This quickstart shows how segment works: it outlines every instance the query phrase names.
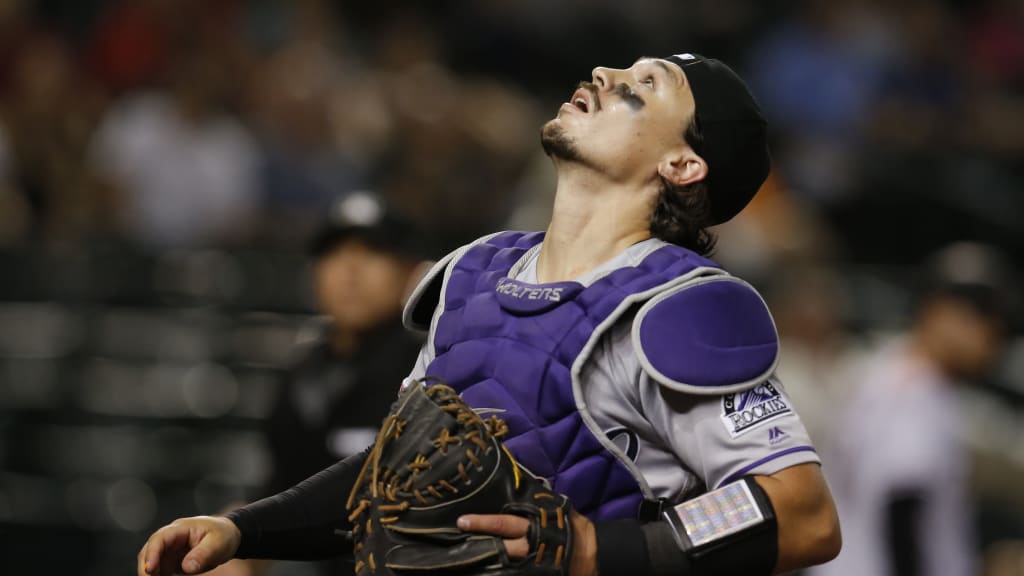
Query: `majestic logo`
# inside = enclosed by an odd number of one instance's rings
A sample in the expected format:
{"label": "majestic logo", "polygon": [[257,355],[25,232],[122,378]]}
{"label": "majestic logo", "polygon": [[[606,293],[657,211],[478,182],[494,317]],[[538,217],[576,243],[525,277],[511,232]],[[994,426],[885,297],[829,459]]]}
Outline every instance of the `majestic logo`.
{"label": "majestic logo", "polygon": [[768,430],[769,445],[773,446],[785,440],[789,437],[787,433],[776,425]]}
{"label": "majestic logo", "polygon": [[723,397],[723,413],[721,417],[724,424],[732,437],[736,437],[762,424],[785,414],[790,413],[791,409],[780,393],[769,381],[750,390],[736,394],[728,394]]}

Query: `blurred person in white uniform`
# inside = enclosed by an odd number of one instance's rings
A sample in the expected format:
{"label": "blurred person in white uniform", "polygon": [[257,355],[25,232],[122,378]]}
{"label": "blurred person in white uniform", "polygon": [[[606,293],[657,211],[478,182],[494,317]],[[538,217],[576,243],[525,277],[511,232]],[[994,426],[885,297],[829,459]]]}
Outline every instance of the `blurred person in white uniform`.
{"label": "blurred person in white uniform", "polygon": [[981,379],[992,368],[1003,346],[1010,293],[1008,269],[997,253],[983,245],[962,243],[948,247],[934,256],[918,297],[909,330],[866,361],[862,375],[836,416],[832,447],[822,458],[830,462],[830,478],[844,528],[844,547],[838,559],[813,571],[816,576],[972,576],[977,574],[977,549],[972,528],[973,516],[968,493],[969,455],[963,441],[965,420],[959,410],[956,385]]}

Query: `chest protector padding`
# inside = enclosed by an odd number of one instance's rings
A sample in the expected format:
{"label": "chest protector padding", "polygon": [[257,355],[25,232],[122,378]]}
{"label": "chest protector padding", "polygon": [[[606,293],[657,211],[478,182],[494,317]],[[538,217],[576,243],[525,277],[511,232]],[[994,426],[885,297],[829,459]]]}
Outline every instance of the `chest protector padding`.
{"label": "chest protector padding", "polygon": [[714,263],[684,249],[669,244],[653,252],[634,267],[618,268],[586,287],[574,282],[534,285],[509,280],[508,272],[527,250],[542,241],[542,233],[507,232],[475,245],[453,264],[443,294],[443,309],[437,321],[433,339],[435,358],[428,367],[426,374],[439,377],[460,392],[466,401],[485,416],[492,411],[509,423],[510,432],[505,443],[518,460],[533,472],[549,479],[556,491],[566,494],[578,511],[594,519],[635,518],[643,497],[637,479],[615,454],[608,450],[584,422],[574,392],[573,369],[590,343],[625,310],[624,302],[632,296],[651,297],[661,287],[701,267],[714,267]]}

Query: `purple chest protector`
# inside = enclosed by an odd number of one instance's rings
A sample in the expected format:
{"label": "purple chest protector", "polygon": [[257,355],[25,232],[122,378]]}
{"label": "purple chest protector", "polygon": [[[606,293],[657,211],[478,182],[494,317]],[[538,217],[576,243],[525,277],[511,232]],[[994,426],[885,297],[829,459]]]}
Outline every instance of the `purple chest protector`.
{"label": "purple chest protector", "polygon": [[443,310],[438,318],[433,339],[435,356],[425,373],[442,379],[461,393],[466,402],[484,414],[493,411],[508,422],[510,431],[505,444],[526,468],[550,480],[555,490],[567,495],[576,509],[592,519],[637,518],[643,495],[638,480],[623,462],[605,446],[612,446],[600,430],[591,430],[578,407],[579,384],[575,379],[594,342],[631,304],[644,301],[698,268],[715,267],[714,263],[682,248],[669,245],[652,252],[638,266],[616,269],[586,287],[574,282],[530,285],[507,278],[509,271],[525,252],[543,239],[543,233],[506,232],[475,245],[453,264],[443,292]]}

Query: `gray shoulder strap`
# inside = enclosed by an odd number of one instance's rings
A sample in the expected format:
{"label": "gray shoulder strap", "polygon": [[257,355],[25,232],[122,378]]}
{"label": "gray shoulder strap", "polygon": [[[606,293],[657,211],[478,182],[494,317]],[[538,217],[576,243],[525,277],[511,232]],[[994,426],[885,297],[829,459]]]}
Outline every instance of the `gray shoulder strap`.
{"label": "gray shoulder strap", "polygon": [[434,264],[414,288],[404,306],[402,320],[405,327],[412,330],[423,331],[429,330],[434,314],[441,300],[444,283],[451,265],[460,258],[472,247],[487,241],[501,232],[485,236],[446,255]]}
{"label": "gray shoulder strap", "polygon": [[419,331],[428,331],[435,311],[439,302],[446,269],[459,251],[450,253],[434,264],[419,282],[410,295],[403,310],[402,321],[406,328]]}

